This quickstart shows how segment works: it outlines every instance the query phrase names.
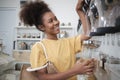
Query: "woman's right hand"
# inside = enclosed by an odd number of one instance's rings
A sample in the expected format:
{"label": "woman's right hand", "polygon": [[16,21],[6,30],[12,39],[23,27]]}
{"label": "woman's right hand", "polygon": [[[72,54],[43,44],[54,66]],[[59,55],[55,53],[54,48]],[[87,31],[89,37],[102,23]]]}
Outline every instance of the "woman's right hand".
{"label": "woman's right hand", "polygon": [[74,66],[73,69],[74,70],[76,74],[92,74],[94,70],[95,66],[94,64],[94,60],[92,59],[88,60],[78,60]]}

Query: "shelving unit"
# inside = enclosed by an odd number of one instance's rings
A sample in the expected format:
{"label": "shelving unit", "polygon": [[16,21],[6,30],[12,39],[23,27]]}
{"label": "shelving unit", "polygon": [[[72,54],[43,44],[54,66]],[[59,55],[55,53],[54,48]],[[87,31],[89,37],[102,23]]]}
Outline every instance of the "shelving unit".
{"label": "shelving unit", "polygon": [[[13,53],[13,57],[16,59],[17,63],[22,63],[26,62],[29,63],[29,58],[30,54],[31,50],[30,52],[32,46],[34,43],[39,41],[43,39],[45,35],[44,34],[44,33],[38,30],[34,27],[18,26],[20,27],[15,27],[14,32],[15,32],[14,37],[14,42]],[[74,27],[72,26],[60,26],[60,34],[58,34],[58,37],[61,38],[67,37],[71,37],[75,35]]]}
{"label": "shelving unit", "polygon": [[17,62],[17,63],[21,63],[28,62],[29,64],[29,60],[30,52],[31,48],[34,43],[39,41],[43,39],[43,34],[40,30],[39,32],[35,27],[33,27],[20,26],[16,27],[15,26],[14,33],[15,31],[14,38],[14,43],[13,52],[13,56]]}
{"label": "shelving unit", "polygon": [[28,50],[30,50],[33,44],[38,41],[42,40],[43,36],[43,34],[40,30],[39,32],[35,27],[15,27],[15,34],[16,32],[15,36],[14,45],[14,50],[22,51],[23,49],[23,51]]}

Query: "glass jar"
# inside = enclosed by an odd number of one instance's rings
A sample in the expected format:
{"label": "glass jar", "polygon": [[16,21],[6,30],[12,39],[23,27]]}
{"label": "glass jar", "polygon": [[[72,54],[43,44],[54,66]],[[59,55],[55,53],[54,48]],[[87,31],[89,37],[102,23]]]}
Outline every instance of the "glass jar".
{"label": "glass jar", "polygon": [[[80,53],[80,57],[82,60],[80,61],[84,60],[88,60],[93,58],[93,52],[95,51],[90,48],[85,46],[83,46],[82,51],[81,55]],[[91,74],[88,75],[86,74],[82,75],[78,75],[77,78],[78,76],[78,80],[96,80],[96,78],[94,74],[95,73]],[[94,63],[95,67],[97,67],[97,62]],[[88,43],[87,42],[87,44],[88,44]]]}
{"label": "glass jar", "polygon": [[0,39],[0,53],[2,53],[2,48],[3,42],[2,44],[2,39]]}

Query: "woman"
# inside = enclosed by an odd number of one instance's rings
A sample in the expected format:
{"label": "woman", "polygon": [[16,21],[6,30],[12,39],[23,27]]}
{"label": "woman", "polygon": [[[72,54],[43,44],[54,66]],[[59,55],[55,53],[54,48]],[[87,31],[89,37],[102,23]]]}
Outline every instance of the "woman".
{"label": "woman", "polygon": [[[93,65],[93,60],[84,61],[80,63],[79,62],[75,63],[76,61],[75,54],[80,51],[81,51],[81,47],[83,39],[84,40],[89,39],[89,37],[83,35],[75,36],[76,37],[58,39],[57,36],[57,35],[60,31],[59,26],[59,21],[52,11],[49,8],[47,4],[42,1],[38,2],[39,1],[35,2],[31,2],[27,4],[21,9],[20,14],[20,18],[22,22],[26,25],[32,26],[35,25],[37,29],[44,32],[46,36],[46,38],[41,41],[44,45],[45,46],[49,61],[53,62],[57,69],[58,69],[58,73],[52,74],[48,73],[46,67],[42,69],[39,69],[39,68],[47,63],[42,46],[37,42],[36,42],[32,48],[30,56],[30,61],[32,69],[36,69],[37,73],[38,71],[38,76],[39,80],[76,80],[76,75],[79,74],[89,74],[93,72],[94,64]],[[77,2],[80,3],[80,1]],[[90,64],[92,65],[87,65]]]}

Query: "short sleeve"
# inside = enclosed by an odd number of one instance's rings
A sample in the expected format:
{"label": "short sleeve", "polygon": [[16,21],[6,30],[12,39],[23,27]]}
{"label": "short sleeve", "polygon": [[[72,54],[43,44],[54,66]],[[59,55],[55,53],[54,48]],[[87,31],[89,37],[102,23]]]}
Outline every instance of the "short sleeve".
{"label": "short sleeve", "polygon": [[80,35],[70,38],[70,43],[73,49],[71,50],[74,50],[75,53],[80,52],[82,50],[82,46],[81,35]]}
{"label": "short sleeve", "polygon": [[40,43],[39,44],[38,42],[34,44],[31,50],[30,58],[31,68],[38,68],[46,64],[47,61],[45,57],[43,49]]}

